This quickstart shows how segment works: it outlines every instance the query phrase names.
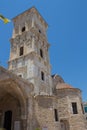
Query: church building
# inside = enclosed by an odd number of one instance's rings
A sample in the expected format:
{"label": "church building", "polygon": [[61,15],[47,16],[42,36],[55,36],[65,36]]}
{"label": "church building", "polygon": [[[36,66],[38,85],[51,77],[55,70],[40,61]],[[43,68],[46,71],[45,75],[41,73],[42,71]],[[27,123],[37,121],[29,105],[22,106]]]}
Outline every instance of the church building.
{"label": "church building", "polygon": [[84,114],[83,106],[82,102],[81,91],[79,88],[74,88],[68,84],[64,82],[63,78],[60,76],[56,74],[55,75],[51,75],[51,68],[48,51],[49,49],[49,45],[46,32],[47,32],[48,25],[44,19],[35,7],[33,7],[12,19],[14,20],[13,21],[14,27],[12,37],[10,40],[11,46],[10,51],[10,55],[8,63],[8,69],[6,69],[2,67],[0,67],[0,126],[1,130],[87,130],[86,125],[86,120]]}

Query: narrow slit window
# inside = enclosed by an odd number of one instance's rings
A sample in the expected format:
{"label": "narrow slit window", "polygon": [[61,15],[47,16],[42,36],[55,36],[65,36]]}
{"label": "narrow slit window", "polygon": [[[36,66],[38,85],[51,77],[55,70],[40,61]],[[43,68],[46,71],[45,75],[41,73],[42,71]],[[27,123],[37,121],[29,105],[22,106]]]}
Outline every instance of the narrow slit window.
{"label": "narrow slit window", "polygon": [[72,108],[73,114],[78,114],[77,105],[77,103],[75,102],[72,103]]}
{"label": "narrow slit window", "polygon": [[23,45],[21,48],[20,46],[20,51],[19,55],[22,56],[24,52],[24,50]]}
{"label": "narrow slit window", "polygon": [[41,72],[41,78],[44,82],[45,77],[44,74],[44,72]]}
{"label": "narrow slit window", "polygon": [[40,51],[40,55],[43,59],[43,52],[41,48]]}
{"label": "narrow slit window", "polygon": [[58,113],[57,109],[54,109],[54,111],[55,121],[58,121]]}

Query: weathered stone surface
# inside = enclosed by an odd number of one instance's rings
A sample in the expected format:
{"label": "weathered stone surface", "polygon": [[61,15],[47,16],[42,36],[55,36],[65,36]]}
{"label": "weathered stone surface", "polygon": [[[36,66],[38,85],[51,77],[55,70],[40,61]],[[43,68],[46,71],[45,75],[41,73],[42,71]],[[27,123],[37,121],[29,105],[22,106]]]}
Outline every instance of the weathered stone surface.
{"label": "weathered stone surface", "polygon": [[[40,129],[41,130],[87,130],[87,122],[83,114],[82,105],[81,91],[79,89],[71,87],[70,85],[64,83],[64,81],[60,76],[56,75],[51,76],[51,67],[50,65],[48,51],[49,45],[47,40],[46,31],[48,25],[47,24],[36,9],[34,7],[30,9],[19,15],[13,19],[14,25],[13,35],[10,41],[11,41],[11,49],[9,61],[9,66],[8,70],[7,70],[2,67],[0,67],[0,127],[3,128],[14,130],[36,130],[36,128]],[[77,104],[77,114],[73,114],[72,102]],[[9,124],[10,122],[9,129],[7,124],[8,124]],[[21,52],[21,48],[22,46],[22,50]],[[8,114],[9,116],[6,115]]]}

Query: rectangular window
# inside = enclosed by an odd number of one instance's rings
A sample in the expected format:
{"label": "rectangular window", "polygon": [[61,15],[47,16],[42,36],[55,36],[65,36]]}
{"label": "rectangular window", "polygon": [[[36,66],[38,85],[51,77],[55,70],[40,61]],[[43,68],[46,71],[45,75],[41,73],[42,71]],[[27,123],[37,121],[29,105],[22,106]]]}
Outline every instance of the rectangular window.
{"label": "rectangular window", "polygon": [[20,51],[19,55],[22,56],[24,52],[24,50],[23,45],[21,48],[20,46]]}
{"label": "rectangular window", "polygon": [[54,111],[55,121],[58,121],[58,113],[57,109],[54,109]]}
{"label": "rectangular window", "polygon": [[85,113],[87,113],[87,106],[85,106],[84,109]]}
{"label": "rectangular window", "polygon": [[77,103],[75,102],[72,103],[72,108],[73,114],[78,114],[77,107]]}

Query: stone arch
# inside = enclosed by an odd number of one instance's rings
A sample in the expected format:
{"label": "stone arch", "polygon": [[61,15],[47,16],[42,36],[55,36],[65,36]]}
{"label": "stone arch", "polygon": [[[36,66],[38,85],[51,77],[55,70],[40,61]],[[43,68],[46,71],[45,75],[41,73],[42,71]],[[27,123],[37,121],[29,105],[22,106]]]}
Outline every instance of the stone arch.
{"label": "stone arch", "polygon": [[[0,118],[1,122],[0,126],[1,124],[0,128],[1,126],[2,128],[6,125],[2,125],[5,124],[4,119],[6,115],[5,114],[6,112],[11,111],[12,113],[12,121],[11,130],[20,130],[22,128],[24,130],[26,130],[26,126],[24,125],[26,125],[27,117],[26,118],[27,112],[27,94],[23,88],[18,85],[20,84],[18,84],[13,81],[8,80],[10,81],[8,82],[9,81],[1,83],[0,84],[0,115],[1,113]],[[18,128],[19,127],[21,128]]]}

